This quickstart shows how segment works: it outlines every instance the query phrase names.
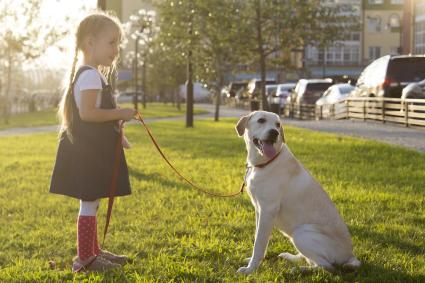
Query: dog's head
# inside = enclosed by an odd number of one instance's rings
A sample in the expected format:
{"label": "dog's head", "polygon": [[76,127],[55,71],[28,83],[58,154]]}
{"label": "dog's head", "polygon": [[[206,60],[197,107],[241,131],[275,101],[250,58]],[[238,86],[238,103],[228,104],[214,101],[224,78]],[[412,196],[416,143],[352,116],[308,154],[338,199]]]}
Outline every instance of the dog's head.
{"label": "dog's head", "polygon": [[275,113],[264,111],[254,111],[247,115],[240,118],[235,128],[239,136],[243,136],[249,152],[254,145],[258,154],[270,158],[272,158],[285,142],[283,128],[279,116]]}

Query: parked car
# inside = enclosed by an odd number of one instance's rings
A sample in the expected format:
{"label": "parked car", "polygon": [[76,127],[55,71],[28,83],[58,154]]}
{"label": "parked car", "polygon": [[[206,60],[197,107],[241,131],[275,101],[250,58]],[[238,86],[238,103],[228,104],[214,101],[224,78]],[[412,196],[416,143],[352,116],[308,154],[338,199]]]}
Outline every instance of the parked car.
{"label": "parked car", "polygon": [[276,84],[272,84],[270,85],[266,85],[266,95],[267,97],[271,97],[276,91],[277,90],[277,86]]}
{"label": "parked car", "polygon": [[279,84],[277,85],[275,93],[270,97],[269,98],[269,103],[274,103],[277,101],[279,101],[280,106],[281,110],[283,109],[286,103],[286,100],[287,98],[294,89],[296,84],[294,83],[286,83],[284,84]]}
{"label": "parked car", "polygon": [[350,84],[335,84],[330,87],[325,91],[320,99],[316,101],[316,105],[320,106],[321,105],[329,104],[333,104],[347,97],[349,94],[355,87]]}
{"label": "parked car", "polygon": [[349,96],[370,97],[381,97],[400,98],[402,94],[402,89],[408,85],[409,83],[418,82],[425,79],[425,55],[386,55],[374,61],[365,68],[359,77],[356,84],[356,88]]}
{"label": "parked car", "polygon": [[319,114],[322,118],[329,117],[332,107],[335,113],[340,113],[347,106],[344,104],[334,104],[337,102],[342,100],[348,96],[349,94],[355,87],[348,83],[343,84],[337,84],[333,85],[326,90],[323,95],[320,99],[316,101],[316,108]]}
{"label": "parked car", "polygon": [[[120,92],[117,97],[117,102],[120,103],[134,103],[134,96],[135,92],[133,91],[126,91],[124,92]],[[140,91],[138,94],[138,101],[141,102],[142,100],[142,94]]]}
{"label": "parked car", "polygon": [[228,87],[228,97],[235,97],[237,93],[239,90],[247,87],[248,83],[247,81],[237,81],[235,82],[231,82]]}
{"label": "parked car", "polygon": [[[256,79],[252,79],[248,84],[247,89],[248,94],[250,98],[259,98],[261,93],[261,80]],[[273,80],[266,80],[265,83],[266,87],[269,85],[273,85],[277,83]]]}
{"label": "parked car", "polygon": [[415,83],[411,83],[404,87],[402,91],[402,95],[401,97],[402,99],[411,98],[416,98],[414,99],[421,98],[425,98],[425,80],[422,80],[422,81]]}
{"label": "parked car", "polygon": [[297,83],[294,90],[291,94],[287,99],[287,102],[293,102],[299,104],[310,104],[314,105],[317,100],[322,96],[323,92],[327,89],[333,84],[331,79],[300,79]]}

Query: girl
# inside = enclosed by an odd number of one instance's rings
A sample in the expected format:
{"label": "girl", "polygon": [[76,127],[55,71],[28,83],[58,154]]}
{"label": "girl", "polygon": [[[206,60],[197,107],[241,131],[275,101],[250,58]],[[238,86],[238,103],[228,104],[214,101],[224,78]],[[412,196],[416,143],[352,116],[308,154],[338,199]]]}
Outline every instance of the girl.
{"label": "girl", "polygon": [[[132,109],[117,109],[110,85],[114,72],[120,44],[122,37],[122,32],[119,20],[111,16],[98,12],[84,18],[79,24],[76,35],[76,41],[75,54],[68,88],[61,101],[59,112],[62,122],[59,145],[51,180],[50,192],[80,199],[80,208],[77,223],[77,256],[73,261],[73,271],[87,270],[96,271],[102,271],[119,267],[127,261],[127,257],[114,254],[100,249],[97,238],[97,225],[96,214],[100,198],[108,197],[113,173],[115,145],[119,136],[119,120],[131,120],[137,112]],[[124,196],[131,194],[127,165],[123,150],[121,148],[119,175],[117,179],[116,196]],[[82,55],[83,65],[75,71],[80,51]],[[128,141],[124,137],[122,142],[124,147],[129,148]]]}

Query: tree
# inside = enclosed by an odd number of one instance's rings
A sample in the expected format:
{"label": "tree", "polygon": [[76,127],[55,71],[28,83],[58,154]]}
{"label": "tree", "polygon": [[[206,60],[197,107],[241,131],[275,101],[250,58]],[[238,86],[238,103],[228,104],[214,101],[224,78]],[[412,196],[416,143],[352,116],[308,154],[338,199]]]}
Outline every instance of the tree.
{"label": "tree", "polygon": [[[0,3],[0,26],[2,27],[0,30],[0,59],[1,66],[6,70],[6,85],[2,103],[3,107],[1,115],[7,124],[10,111],[10,91],[12,83],[12,75],[14,64],[24,64],[39,57],[43,54],[47,47],[53,44],[68,33],[64,26],[51,25],[49,22],[44,22],[39,20],[41,1],[31,0],[33,1],[24,1],[19,5],[13,5],[15,1],[9,0],[5,0]],[[1,77],[5,76],[2,72]]]}
{"label": "tree", "polygon": [[[345,28],[342,24],[348,18],[337,14],[339,8],[320,4],[322,2],[318,0],[305,1],[291,0],[274,0],[270,1],[256,0],[246,0],[243,13],[245,20],[240,24],[245,26],[252,31],[247,38],[248,46],[252,46],[249,50],[253,57],[257,57],[261,76],[261,99],[263,109],[268,111],[269,108],[265,92],[265,84],[267,69],[267,60],[270,55],[278,53],[291,52],[292,49],[296,49],[318,39],[318,35],[325,34],[326,42],[331,42],[344,37]],[[288,64],[288,61],[281,61],[282,64]]]}

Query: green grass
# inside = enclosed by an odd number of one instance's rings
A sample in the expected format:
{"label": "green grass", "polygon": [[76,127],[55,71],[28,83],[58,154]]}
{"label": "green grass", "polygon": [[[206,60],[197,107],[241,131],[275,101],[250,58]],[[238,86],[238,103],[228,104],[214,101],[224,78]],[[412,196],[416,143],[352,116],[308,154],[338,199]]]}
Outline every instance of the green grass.
{"label": "green grass", "polygon": [[[425,155],[412,151],[375,142],[287,127],[286,136],[289,146],[298,158],[324,186],[345,220],[352,234],[355,254],[364,263],[357,273],[329,274],[321,271],[306,275],[290,274],[291,265],[276,256],[283,251],[295,252],[291,243],[277,231],[273,232],[266,259],[255,273],[247,277],[234,274],[244,263],[243,259],[251,255],[255,229],[253,208],[247,195],[229,199],[212,198],[198,193],[180,181],[162,160],[141,125],[128,125],[125,131],[134,147],[126,152],[133,192],[131,196],[117,199],[106,245],[108,250],[129,255],[136,260],[121,271],[87,275],[83,274],[73,275],[70,271],[72,258],[76,253],[76,221],[79,205],[77,200],[47,193],[57,144],[55,133],[15,137],[0,138],[0,276],[0,282],[61,282],[73,280],[91,282],[195,282],[425,282],[425,186]],[[197,184],[217,192],[230,192],[238,189],[244,173],[245,151],[243,140],[238,138],[234,129],[237,119],[223,119],[217,124],[209,120],[195,122],[195,128],[186,129],[183,122],[162,121],[149,124],[165,153],[182,173]],[[106,201],[101,202],[99,231],[103,228],[106,206]],[[56,260],[57,270],[49,270],[48,260]]]}
{"label": "green grass", "polygon": [[[0,118],[0,130],[3,130],[11,128],[24,127],[33,127],[38,126],[53,125],[58,124],[57,114],[57,109],[51,109],[47,110],[39,111],[31,113],[25,113],[12,115],[9,119],[9,123],[5,124],[4,120]],[[147,103],[146,109],[144,109],[142,104],[139,104],[139,110],[142,114],[144,118],[163,117],[170,117],[184,115],[186,112],[186,104],[181,104],[181,108],[180,112],[175,106],[172,106],[171,102],[166,104],[154,102],[155,103]],[[194,114],[207,113],[207,111],[200,109],[194,108]],[[128,107],[133,108],[133,105],[129,103],[121,104],[121,107]]]}

